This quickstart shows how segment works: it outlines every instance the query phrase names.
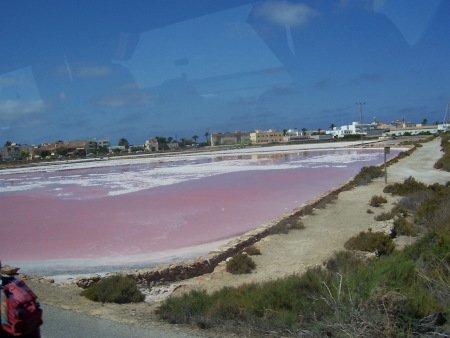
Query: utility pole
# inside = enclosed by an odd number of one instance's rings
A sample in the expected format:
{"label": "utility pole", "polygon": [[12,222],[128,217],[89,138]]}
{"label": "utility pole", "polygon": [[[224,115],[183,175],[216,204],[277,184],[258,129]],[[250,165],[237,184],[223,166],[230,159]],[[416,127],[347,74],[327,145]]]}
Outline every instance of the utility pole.
{"label": "utility pole", "polygon": [[363,145],[363,140],[362,123],[363,106],[364,104],[365,106],[365,102],[356,102],[356,105],[360,106],[359,107],[359,111],[360,117],[359,121],[360,125],[361,143],[361,148]]}
{"label": "utility pole", "polygon": [[450,124],[450,100],[448,101],[447,112],[447,119],[446,123],[444,120],[444,123]]}

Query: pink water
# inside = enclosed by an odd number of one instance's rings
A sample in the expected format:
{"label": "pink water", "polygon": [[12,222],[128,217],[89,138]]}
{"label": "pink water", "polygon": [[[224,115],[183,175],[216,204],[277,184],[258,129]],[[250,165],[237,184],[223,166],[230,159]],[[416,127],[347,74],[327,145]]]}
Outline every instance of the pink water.
{"label": "pink water", "polygon": [[[291,210],[306,201],[340,184],[358,172],[361,166],[380,162],[382,153],[372,153],[370,159],[325,167],[296,167],[291,169],[265,170],[260,161],[261,170],[247,170],[213,175],[112,196],[108,194],[111,186],[63,184],[65,176],[74,175],[72,170],[57,173],[60,184],[53,183],[48,186],[0,193],[1,230],[0,243],[0,257],[3,262],[12,261],[19,265],[21,261],[34,261],[80,259],[95,259],[99,257],[119,257],[147,254],[150,262],[153,253],[193,246],[236,236]],[[24,181],[37,178],[48,181],[55,174],[41,173],[8,175],[9,179],[22,177]],[[95,174],[109,174],[113,168],[95,168]],[[93,169],[83,169],[83,175],[92,174]]]}

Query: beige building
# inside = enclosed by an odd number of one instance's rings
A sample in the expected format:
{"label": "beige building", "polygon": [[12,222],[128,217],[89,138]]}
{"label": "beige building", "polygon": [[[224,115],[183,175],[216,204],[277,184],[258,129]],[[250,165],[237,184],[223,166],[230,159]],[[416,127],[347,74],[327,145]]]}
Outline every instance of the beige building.
{"label": "beige building", "polygon": [[235,132],[215,133],[211,134],[210,141],[211,139],[211,146],[226,145],[242,145],[249,144],[251,143],[250,138],[250,133],[246,132],[237,131]]}
{"label": "beige building", "polygon": [[159,150],[159,144],[157,139],[155,138],[151,138],[153,139],[146,140],[144,144],[144,147],[145,151],[150,152],[158,152]]}
{"label": "beige building", "polygon": [[252,144],[276,143],[280,143],[285,142],[282,131],[278,131],[270,129],[267,131],[257,130],[254,132],[250,133],[250,139]]}

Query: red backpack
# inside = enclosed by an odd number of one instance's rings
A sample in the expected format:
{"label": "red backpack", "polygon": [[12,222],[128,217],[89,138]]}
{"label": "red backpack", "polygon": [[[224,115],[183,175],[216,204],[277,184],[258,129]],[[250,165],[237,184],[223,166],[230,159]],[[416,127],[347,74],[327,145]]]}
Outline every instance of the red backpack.
{"label": "red backpack", "polygon": [[1,325],[3,330],[11,335],[18,336],[25,334],[32,333],[39,329],[39,327],[42,323],[42,310],[33,291],[21,280],[14,280],[9,283],[1,287],[1,308],[0,312],[1,316]]}

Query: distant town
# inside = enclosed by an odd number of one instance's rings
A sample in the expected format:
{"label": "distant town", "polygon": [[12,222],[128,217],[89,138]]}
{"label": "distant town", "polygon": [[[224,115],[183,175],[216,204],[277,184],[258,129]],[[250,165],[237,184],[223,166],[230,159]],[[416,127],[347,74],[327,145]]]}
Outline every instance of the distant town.
{"label": "distant town", "polygon": [[169,137],[151,137],[142,144],[130,144],[126,138],[121,138],[117,145],[112,145],[108,138],[68,141],[59,140],[55,142],[33,145],[21,144],[8,140],[0,150],[0,161],[25,161],[56,160],[126,155],[127,154],[138,154],[183,151],[190,148],[207,147],[263,145],[282,143],[299,143],[341,140],[352,140],[382,138],[417,135],[429,135],[447,131],[450,129],[449,121],[429,125],[425,118],[421,123],[413,123],[400,120],[388,123],[380,122],[365,123],[353,122],[348,125],[336,126],[332,123],[327,130],[320,129],[314,130],[300,129],[266,130],[223,132],[210,133],[206,131],[202,137],[194,135],[189,139],[183,138],[179,140]]}

